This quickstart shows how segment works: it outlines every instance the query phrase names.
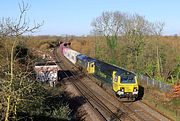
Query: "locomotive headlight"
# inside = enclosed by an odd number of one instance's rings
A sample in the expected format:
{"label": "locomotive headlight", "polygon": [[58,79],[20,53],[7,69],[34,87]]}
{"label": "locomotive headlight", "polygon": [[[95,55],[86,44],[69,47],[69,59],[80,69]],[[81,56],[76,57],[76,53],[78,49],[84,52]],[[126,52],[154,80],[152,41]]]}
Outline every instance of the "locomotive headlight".
{"label": "locomotive headlight", "polygon": [[138,91],[137,87],[134,87],[134,92],[137,92]]}
{"label": "locomotive headlight", "polygon": [[133,94],[137,95],[138,94],[138,90],[137,87],[134,87]]}
{"label": "locomotive headlight", "polygon": [[120,91],[124,92],[124,87],[122,87],[121,86]]}

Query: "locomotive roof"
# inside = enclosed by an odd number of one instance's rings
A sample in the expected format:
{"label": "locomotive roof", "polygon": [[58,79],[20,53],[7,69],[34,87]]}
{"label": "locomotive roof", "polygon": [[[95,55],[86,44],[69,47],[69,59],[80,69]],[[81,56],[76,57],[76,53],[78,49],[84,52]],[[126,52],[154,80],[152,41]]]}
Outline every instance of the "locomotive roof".
{"label": "locomotive roof", "polygon": [[106,71],[107,73],[112,74],[113,71],[116,71],[118,75],[123,76],[135,76],[135,74],[134,73],[119,67],[118,66],[107,63],[104,62],[93,58],[87,56],[82,54],[78,54],[80,55],[77,55],[77,59],[78,58],[81,60],[87,60],[89,62],[95,62],[95,65],[100,67],[102,71]]}
{"label": "locomotive roof", "polygon": [[109,71],[107,72],[112,73],[114,71],[116,71],[118,75],[125,76],[135,76],[135,74],[134,73],[119,67],[114,65],[112,65],[108,63],[103,62],[99,60],[98,59],[96,63],[97,67],[99,65],[101,65],[101,69],[105,71]]}

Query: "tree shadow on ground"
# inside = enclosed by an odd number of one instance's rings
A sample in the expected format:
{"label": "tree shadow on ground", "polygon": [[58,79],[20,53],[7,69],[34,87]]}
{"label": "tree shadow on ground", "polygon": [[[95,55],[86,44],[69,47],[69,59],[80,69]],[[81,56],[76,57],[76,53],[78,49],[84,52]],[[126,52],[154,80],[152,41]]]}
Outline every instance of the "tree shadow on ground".
{"label": "tree shadow on ground", "polygon": [[59,105],[55,105],[60,103],[63,104],[69,104],[69,108],[71,109],[70,118],[71,120],[76,121],[84,121],[85,117],[88,114],[85,112],[78,113],[80,112],[79,108],[84,104],[86,103],[86,100],[83,98],[85,97],[79,96],[72,97],[70,96],[71,94],[67,92],[61,92],[61,94],[57,96],[50,97],[46,99],[46,105],[48,105],[50,107],[58,106]]}
{"label": "tree shadow on ground", "polygon": [[77,72],[72,71],[68,70],[59,70],[58,73],[58,81],[60,81],[66,78],[69,78],[75,76],[73,75],[77,75]]}
{"label": "tree shadow on ground", "polygon": [[[20,121],[25,121],[23,120],[32,121],[30,120],[37,121],[65,121],[69,120],[74,121],[84,121],[87,114],[86,112],[81,110],[80,107],[84,104],[86,103],[86,99],[84,97],[80,96],[76,96],[72,97],[70,93],[66,92],[59,92],[61,93],[57,95],[48,94],[48,95],[43,104],[41,112],[44,112],[42,113],[37,114],[35,113],[32,114],[28,113],[24,113],[22,112],[18,113],[18,117],[21,118]],[[55,118],[52,116],[48,116],[45,114],[52,112],[55,108],[58,109],[58,107],[59,107],[63,105],[67,105],[67,103],[70,110],[70,112],[67,119]],[[44,113],[45,111],[46,113]]]}
{"label": "tree shadow on ground", "polygon": [[87,113],[83,111],[83,112],[79,109],[82,105],[86,103],[86,99],[82,96],[76,96],[72,97],[70,96],[71,94],[67,92],[63,92],[63,94],[61,94],[61,98],[62,96],[65,102],[68,102],[69,106],[72,111],[71,114],[70,114],[73,121],[84,121],[85,119],[85,115],[86,117]]}

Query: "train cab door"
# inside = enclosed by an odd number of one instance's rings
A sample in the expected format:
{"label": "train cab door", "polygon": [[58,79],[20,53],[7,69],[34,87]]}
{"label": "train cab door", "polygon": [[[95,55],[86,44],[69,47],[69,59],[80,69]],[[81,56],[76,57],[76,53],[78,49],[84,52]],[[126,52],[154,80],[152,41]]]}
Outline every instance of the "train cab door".
{"label": "train cab door", "polygon": [[93,74],[95,71],[95,66],[94,62],[88,62],[87,71],[88,73]]}
{"label": "train cab door", "polygon": [[120,77],[115,70],[114,72],[113,70],[112,77],[112,85],[113,83],[112,87],[113,85],[113,89],[116,93],[119,89],[120,83]]}

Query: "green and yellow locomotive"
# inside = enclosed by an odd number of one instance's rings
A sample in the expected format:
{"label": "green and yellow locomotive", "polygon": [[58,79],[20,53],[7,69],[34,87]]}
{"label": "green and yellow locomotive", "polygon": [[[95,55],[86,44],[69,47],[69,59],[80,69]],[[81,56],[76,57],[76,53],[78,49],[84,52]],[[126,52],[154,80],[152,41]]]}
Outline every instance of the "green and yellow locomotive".
{"label": "green and yellow locomotive", "polygon": [[97,77],[101,79],[104,83],[108,83],[113,86],[112,87],[112,88],[116,94],[118,96],[121,98],[126,98],[133,99],[137,98],[138,94],[138,83],[136,75],[133,73],[121,68],[114,65],[109,64],[98,60],[87,56],[82,54],[78,55],[77,56],[77,62],[76,62],[78,66],[82,67],[87,73],[92,74]]}
{"label": "green and yellow locomotive", "polygon": [[132,72],[128,71],[124,69],[101,61],[87,56],[82,54],[67,47],[62,45],[60,45],[60,49],[63,55],[70,61],[74,64],[75,64],[83,71],[89,74],[93,74],[94,76],[99,78],[105,83],[107,83],[112,86],[113,91],[117,94],[116,95],[120,97],[120,98],[124,98],[133,99],[133,100],[138,96],[138,92],[139,88],[138,87],[138,83],[136,75]]}

